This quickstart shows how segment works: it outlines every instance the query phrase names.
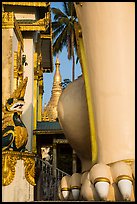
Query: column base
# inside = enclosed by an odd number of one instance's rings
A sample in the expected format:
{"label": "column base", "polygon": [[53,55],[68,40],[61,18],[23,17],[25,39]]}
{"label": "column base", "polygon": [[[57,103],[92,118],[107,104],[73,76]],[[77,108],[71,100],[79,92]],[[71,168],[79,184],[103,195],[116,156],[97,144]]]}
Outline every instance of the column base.
{"label": "column base", "polygon": [[35,181],[34,177],[35,173],[35,165],[34,154],[27,152],[4,151],[3,151],[2,154],[2,202],[23,202],[34,201],[34,191]]}

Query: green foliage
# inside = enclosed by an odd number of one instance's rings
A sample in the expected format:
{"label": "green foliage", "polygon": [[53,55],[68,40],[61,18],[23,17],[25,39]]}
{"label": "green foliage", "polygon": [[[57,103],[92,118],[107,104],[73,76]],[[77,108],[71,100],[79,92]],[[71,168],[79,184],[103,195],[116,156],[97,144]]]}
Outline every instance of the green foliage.
{"label": "green foliage", "polygon": [[74,23],[78,21],[74,5],[74,2],[62,2],[63,6],[63,11],[57,8],[51,8],[51,10],[54,15],[54,22],[52,22],[53,38],[53,53],[55,57],[60,51],[61,53],[64,47],[67,47],[68,57],[69,61],[71,59],[73,60],[72,71],[72,80],[74,80],[74,70],[75,64],[74,52],[75,50],[77,56],[76,39],[74,27]]}

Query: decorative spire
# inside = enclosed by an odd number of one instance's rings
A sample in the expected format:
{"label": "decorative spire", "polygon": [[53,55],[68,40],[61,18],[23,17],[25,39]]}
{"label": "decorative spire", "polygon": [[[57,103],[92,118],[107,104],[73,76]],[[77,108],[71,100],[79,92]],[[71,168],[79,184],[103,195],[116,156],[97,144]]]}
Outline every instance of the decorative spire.
{"label": "decorative spire", "polygon": [[55,65],[60,65],[60,63],[58,55],[57,56]]}
{"label": "decorative spire", "polygon": [[57,106],[59,98],[62,92],[62,88],[61,84],[62,78],[60,72],[60,62],[58,56],[57,56],[55,65],[56,67],[56,68],[53,80],[52,92],[51,92],[52,94],[50,99],[47,105],[44,109],[43,120],[46,121],[56,121],[58,117],[57,112]]}

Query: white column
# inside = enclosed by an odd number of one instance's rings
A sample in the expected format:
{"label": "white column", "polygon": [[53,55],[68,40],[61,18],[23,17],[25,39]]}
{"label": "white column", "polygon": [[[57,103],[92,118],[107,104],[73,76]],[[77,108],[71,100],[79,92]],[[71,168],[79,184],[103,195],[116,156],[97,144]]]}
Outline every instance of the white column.
{"label": "white column", "polygon": [[28,80],[25,95],[24,99],[25,101],[24,110],[22,115],[22,119],[27,129],[29,137],[28,138],[28,142],[26,147],[29,151],[30,150],[32,149],[32,145],[33,129],[33,96],[34,76],[33,59],[33,39],[31,38],[29,39],[25,38],[24,41],[24,53],[26,56],[26,60],[28,64],[29,65],[24,66],[24,78],[27,77],[28,77]]}
{"label": "white column", "polygon": [[29,183],[28,182],[25,177],[25,173],[24,162],[23,160],[17,160],[17,163],[15,169],[15,176],[13,182],[10,184],[6,186],[2,186],[2,202],[27,202],[34,201],[34,186],[33,186]]}

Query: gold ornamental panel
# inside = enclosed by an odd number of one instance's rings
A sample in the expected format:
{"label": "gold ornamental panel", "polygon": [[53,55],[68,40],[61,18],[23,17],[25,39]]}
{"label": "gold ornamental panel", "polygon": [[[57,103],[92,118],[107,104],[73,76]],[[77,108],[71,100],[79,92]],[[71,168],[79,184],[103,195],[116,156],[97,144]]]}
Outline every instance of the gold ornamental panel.
{"label": "gold ornamental panel", "polygon": [[22,159],[24,160],[25,172],[25,177],[28,182],[32,185],[35,186],[36,185],[35,182],[35,177],[34,179],[35,175],[35,162],[34,158],[22,156],[24,157]]}
{"label": "gold ornamental panel", "polygon": [[12,157],[12,155],[8,153],[7,154],[3,154],[2,152],[2,185],[5,186],[9,185],[14,179],[15,173],[15,166],[17,162],[17,159],[19,159],[19,156],[18,155],[14,155],[14,157]]}
{"label": "gold ornamental panel", "polygon": [[28,6],[41,7],[48,7],[50,4],[50,2],[2,2],[3,5],[7,5],[18,6]]}
{"label": "gold ornamental panel", "polygon": [[13,12],[2,12],[2,28],[14,28],[14,19],[15,17]]}
{"label": "gold ornamental panel", "polygon": [[7,185],[11,184],[14,179],[16,171],[16,166],[17,160],[24,160],[25,176],[25,177],[28,182],[29,183],[34,186],[36,185],[35,182],[35,154],[27,152],[20,152],[12,151],[7,150],[9,151],[3,151],[2,154],[2,184],[3,186],[7,186]]}

